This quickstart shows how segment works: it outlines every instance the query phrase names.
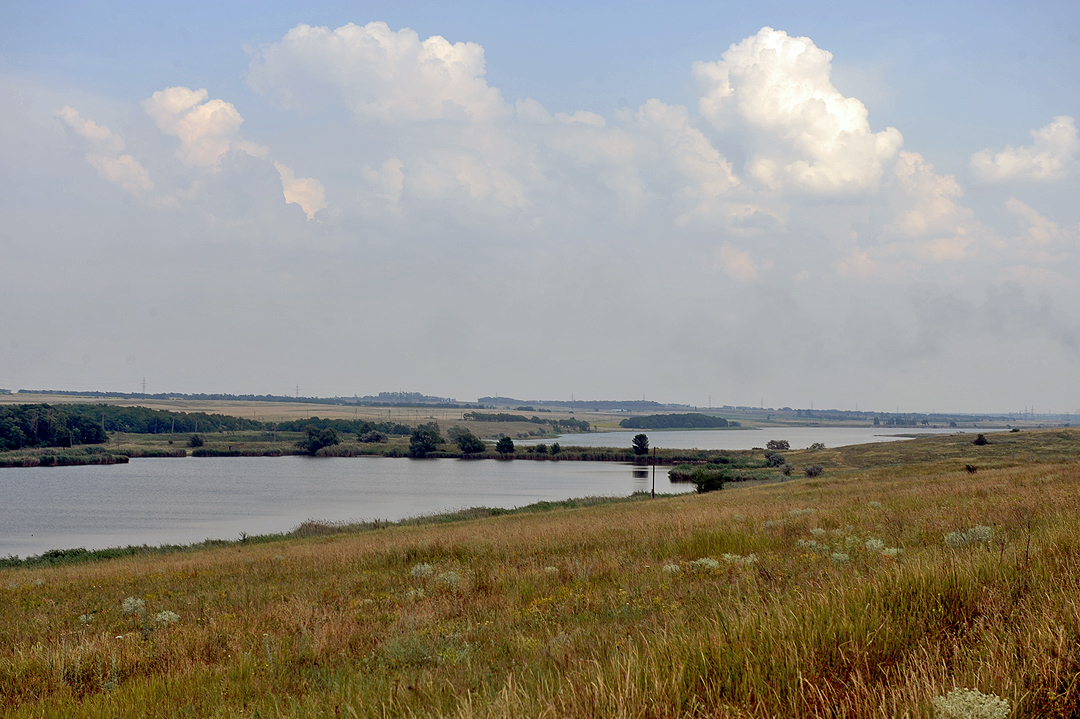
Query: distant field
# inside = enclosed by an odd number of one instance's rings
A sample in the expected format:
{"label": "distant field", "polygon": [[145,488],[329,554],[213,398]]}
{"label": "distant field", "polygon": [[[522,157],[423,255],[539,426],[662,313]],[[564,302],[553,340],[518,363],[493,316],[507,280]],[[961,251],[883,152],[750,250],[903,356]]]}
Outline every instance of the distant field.
{"label": "distant field", "polygon": [[731,491],[423,525],[341,532],[311,527],[313,537],[41,568],[0,569],[0,715],[16,717],[180,716],[680,717],[933,717],[933,699],[965,686],[1010,702],[1013,716],[1080,717],[1080,430],[987,434],[990,445],[974,446],[969,435],[787,454],[796,465],[813,460],[826,466],[823,476]]}

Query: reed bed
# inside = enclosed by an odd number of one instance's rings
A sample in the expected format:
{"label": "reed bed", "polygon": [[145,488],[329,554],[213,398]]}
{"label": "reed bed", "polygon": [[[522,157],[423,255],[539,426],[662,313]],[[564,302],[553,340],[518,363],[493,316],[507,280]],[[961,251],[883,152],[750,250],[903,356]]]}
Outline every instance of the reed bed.
{"label": "reed bed", "polygon": [[154,556],[131,556],[84,564],[0,570],[0,715],[14,717],[97,716],[484,717],[935,717],[979,707],[1016,717],[1080,717],[1080,433],[1056,431],[997,437],[983,454],[938,438],[875,449],[817,452],[828,469],[822,477],[720,492],[356,531],[310,532],[307,537]]}

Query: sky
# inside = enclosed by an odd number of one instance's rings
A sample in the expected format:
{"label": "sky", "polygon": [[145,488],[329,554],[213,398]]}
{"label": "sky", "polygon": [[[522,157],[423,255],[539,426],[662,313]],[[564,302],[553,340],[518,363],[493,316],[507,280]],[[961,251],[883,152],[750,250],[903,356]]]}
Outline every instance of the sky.
{"label": "sky", "polygon": [[1080,412],[1080,5],[1069,2],[915,2],[899,4],[851,2],[498,3],[488,2],[92,2],[4,3],[0,14],[0,387],[138,392],[205,392],[347,396],[403,390],[467,400],[494,394],[530,399],[597,398],[913,412]]}

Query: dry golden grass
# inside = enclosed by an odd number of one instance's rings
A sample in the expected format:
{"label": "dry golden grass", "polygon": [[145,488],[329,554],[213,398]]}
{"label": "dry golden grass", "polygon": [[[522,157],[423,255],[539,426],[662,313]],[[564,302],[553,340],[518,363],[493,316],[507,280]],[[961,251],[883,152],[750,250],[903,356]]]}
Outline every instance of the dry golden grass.
{"label": "dry golden grass", "polygon": [[[970,686],[1009,699],[1017,716],[1080,716],[1080,432],[993,434],[975,475],[963,469],[970,448],[938,438],[869,449],[830,450],[824,477],[716,493],[359,533],[73,566],[0,571],[0,711],[4,716],[146,716],[747,717],[799,716],[930,717],[932,697]],[[127,596],[146,601],[146,618],[121,612]],[[978,526],[993,528],[965,543],[945,539]],[[153,621],[166,609],[181,617],[174,625]]]}

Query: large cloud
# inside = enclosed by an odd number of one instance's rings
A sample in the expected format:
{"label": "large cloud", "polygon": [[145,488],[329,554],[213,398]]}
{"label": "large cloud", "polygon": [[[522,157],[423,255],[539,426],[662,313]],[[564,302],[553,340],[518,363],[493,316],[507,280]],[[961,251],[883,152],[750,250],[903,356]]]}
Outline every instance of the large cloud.
{"label": "large cloud", "polygon": [[1045,181],[1057,180],[1068,174],[1075,156],[1080,148],[1080,141],[1073,117],[1063,115],[1055,117],[1047,126],[1029,131],[1034,141],[1032,145],[1017,147],[1008,146],[1003,150],[996,152],[986,148],[972,155],[971,165],[976,177],[988,182],[1004,182],[1014,180]]}
{"label": "large cloud", "polygon": [[318,89],[330,88],[356,116],[373,117],[386,121],[445,119],[488,121],[508,115],[511,110],[497,89],[489,87],[485,78],[484,48],[474,43],[451,43],[439,35],[421,41],[415,31],[405,28],[394,32],[383,22],[373,22],[361,27],[351,23],[336,29],[299,25],[288,32],[280,42],[263,48],[250,67],[247,80],[256,91],[272,93],[287,107],[297,107],[313,102]]}
{"label": "large cloud", "polygon": [[[176,137],[181,141],[176,155],[186,166],[217,169],[222,158],[238,140],[243,119],[233,104],[220,99],[208,99],[208,92],[205,88],[196,91],[186,87],[170,87],[155,93],[141,104],[163,133]],[[241,143],[237,146],[255,156],[266,157],[266,150],[249,143]]]}
{"label": "large cloud", "polygon": [[751,142],[748,171],[763,184],[776,190],[787,187],[812,192],[862,192],[875,190],[883,174],[885,163],[895,157],[903,142],[900,132],[893,127],[877,133],[871,131],[866,107],[860,100],[843,96],[831,83],[831,53],[817,47],[808,37],[792,37],[766,26],[756,35],[730,47],[717,62],[696,62],[692,69],[704,93],[699,102],[700,113],[722,131],[745,125]]}

